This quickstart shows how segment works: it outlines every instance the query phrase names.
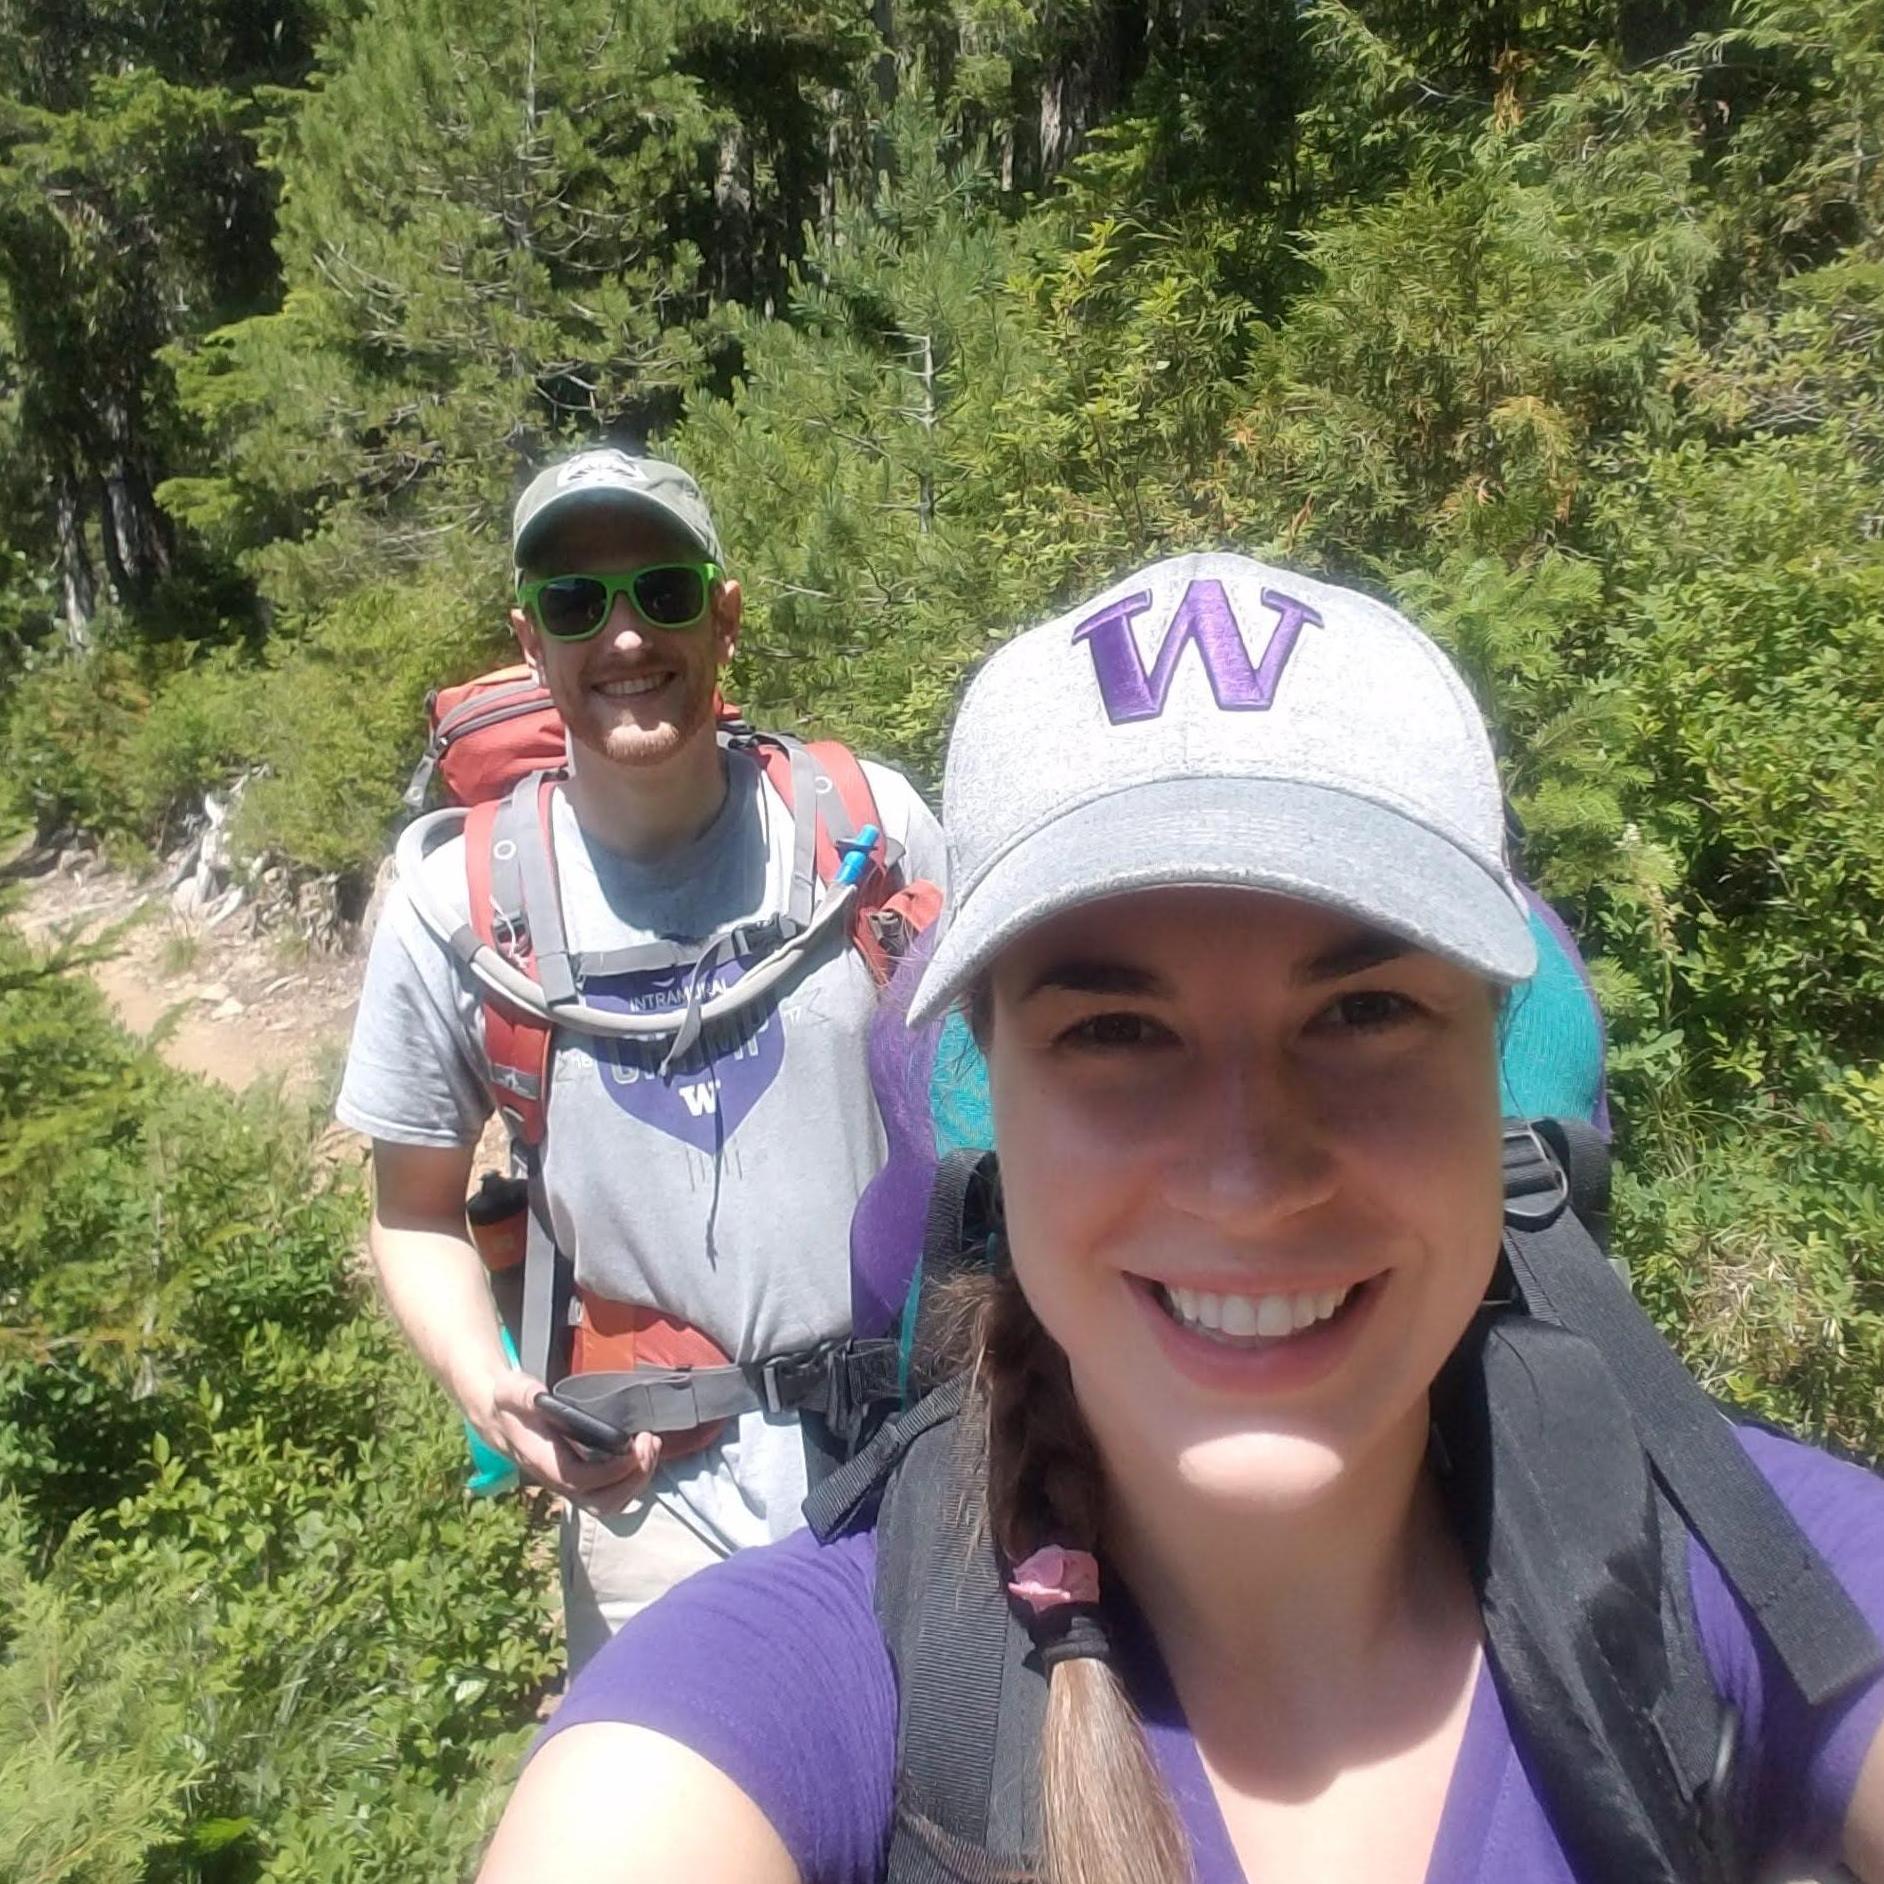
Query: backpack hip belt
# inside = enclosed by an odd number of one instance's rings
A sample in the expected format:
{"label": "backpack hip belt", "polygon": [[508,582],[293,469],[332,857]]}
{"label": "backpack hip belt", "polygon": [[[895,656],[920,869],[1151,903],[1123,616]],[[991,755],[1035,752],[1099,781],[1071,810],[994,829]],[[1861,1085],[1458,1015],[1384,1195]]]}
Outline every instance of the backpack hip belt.
{"label": "backpack hip belt", "polygon": [[572,1371],[557,1384],[555,1397],[628,1436],[644,1431],[665,1435],[694,1434],[755,1411],[777,1414],[816,1414],[837,1433],[853,1432],[875,1407],[896,1394],[897,1343],[883,1340],[868,1342],[832,1342],[753,1363],[593,1372]]}

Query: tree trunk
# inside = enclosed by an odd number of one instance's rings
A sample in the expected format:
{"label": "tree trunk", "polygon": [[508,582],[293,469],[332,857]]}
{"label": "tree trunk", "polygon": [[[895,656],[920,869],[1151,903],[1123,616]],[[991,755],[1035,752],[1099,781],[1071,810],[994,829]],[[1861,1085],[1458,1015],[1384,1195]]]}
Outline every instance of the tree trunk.
{"label": "tree trunk", "polygon": [[932,449],[937,416],[935,390],[936,366],[933,336],[926,333],[918,337],[918,374],[921,385],[921,402],[918,419],[925,433],[924,463],[919,482],[918,513],[919,532],[926,535],[932,530],[935,516],[935,491],[932,464],[929,454]]}
{"label": "tree trunk", "polygon": [[[1084,20],[1049,51],[1039,93],[1040,170],[1042,183],[1049,181],[1079,154],[1090,130],[1113,110],[1125,90],[1128,62],[1142,50],[1146,24],[1143,9],[1131,0],[1096,0]],[[1051,10],[1046,21],[1050,35],[1054,24]]]}
{"label": "tree trunk", "polygon": [[172,558],[168,521],[156,502],[150,481],[141,463],[127,457],[103,478],[104,527],[101,533],[108,568],[121,599],[131,603],[147,600],[158,581],[171,572]]}
{"label": "tree trunk", "polygon": [[720,299],[747,303],[751,299],[754,281],[752,206],[753,202],[748,131],[742,121],[733,118],[720,136],[714,192],[716,264],[716,291]]}
{"label": "tree trunk", "polygon": [[874,167],[879,176],[888,177],[893,169],[893,149],[889,131],[889,118],[898,98],[898,78],[895,0],[872,0],[872,18],[881,46],[874,64],[874,79],[877,107],[877,126],[874,143]]}
{"label": "tree trunk", "polygon": [[171,571],[172,545],[168,520],[157,504],[138,436],[133,397],[120,390],[102,396],[96,408],[101,438],[100,496],[100,540],[106,567],[120,602],[134,603],[146,600],[157,582]]}
{"label": "tree trunk", "polygon": [[85,535],[84,514],[79,499],[79,483],[69,467],[58,475],[54,500],[57,562],[61,612],[67,645],[75,654],[85,652],[91,645],[90,625],[96,610],[96,583]]}

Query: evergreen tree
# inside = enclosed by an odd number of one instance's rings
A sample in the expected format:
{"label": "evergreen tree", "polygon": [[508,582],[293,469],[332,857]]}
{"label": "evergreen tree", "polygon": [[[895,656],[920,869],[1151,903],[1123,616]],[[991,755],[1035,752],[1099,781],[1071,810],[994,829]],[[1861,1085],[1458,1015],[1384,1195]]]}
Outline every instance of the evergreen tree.
{"label": "evergreen tree", "polygon": [[988,166],[942,127],[921,67],[906,70],[886,126],[886,165],[869,192],[844,193],[795,273],[783,320],[745,313],[733,325],[744,369],[729,401],[699,391],[672,442],[676,454],[701,476],[746,585],[750,623],[736,680],[748,712],[825,727],[873,749],[934,765],[936,736],[958,675],[1003,621],[1002,572],[982,555],[982,522],[1002,496],[975,474],[969,436],[988,421],[990,394],[1025,375],[1029,362],[999,282],[1012,252]]}
{"label": "evergreen tree", "polygon": [[303,11],[229,2],[192,11],[180,30],[161,5],[50,6],[13,2],[0,8],[0,298],[7,321],[17,443],[39,491],[18,516],[18,536],[51,560],[54,612],[75,645],[88,639],[93,613],[108,599],[132,608],[150,604],[178,565],[176,533],[155,492],[179,441],[174,392],[158,353],[173,337],[206,328],[253,304],[271,280],[269,192],[249,145],[253,85],[299,72],[310,22]]}

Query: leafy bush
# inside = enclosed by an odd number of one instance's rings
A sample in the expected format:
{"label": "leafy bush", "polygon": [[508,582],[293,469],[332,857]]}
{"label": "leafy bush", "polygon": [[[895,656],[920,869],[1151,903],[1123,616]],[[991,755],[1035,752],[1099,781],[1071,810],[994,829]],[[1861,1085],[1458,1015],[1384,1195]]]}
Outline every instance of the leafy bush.
{"label": "leafy bush", "polygon": [[282,630],[260,651],[227,647],[195,652],[183,644],[103,645],[80,659],[45,658],[26,670],[0,714],[1,791],[45,833],[72,826],[162,849],[206,792],[247,771],[257,775],[238,816],[234,837],[246,854],[278,856],[301,868],[370,874],[398,813],[400,793],[424,741],[423,704],[427,691],[503,658],[509,642],[496,575],[440,562],[422,578],[355,589],[299,631]]}
{"label": "leafy bush", "polygon": [[1773,1101],[1750,1118],[1701,1118],[1688,1103],[1671,1098],[1638,1130],[1639,1154],[1619,1171],[1615,1203],[1615,1246],[1628,1259],[1638,1292],[1708,1387],[1737,1404],[1802,1431],[1831,1436],[1859,1453],[1884,1462],[1884,1407],[1876,1385],[1884,1376],[1884,1076],[1828,1073],[1823,1090],[1806,1102]]}
{"label": "leafy bush", "polygon": [[77,659],[55,652],[31,656],[4,699],[4,718],[0,720],[0,788],[8,812],[29,819],[43,835],[74,827],[98,833],[125,833],[136,823],[127,811],[133,796],[124,755],[149,709],[150,691],[132,655],[107,645]]}
{"label": "leafy bush", "polygon": [[256,746],[262,771],[237,814],[235,840],[250,853],[273,853],[310,869],[372,872],[398,816],[401,792],[424,743],[423,702],[428,691],[507,658],[510,642],[497,569],[470,571],[448,562],[411,581],[374,584],[357,590],[309,624],[303,633],[272,645],[254,691]]}
{"label": "leafy bush", "polygon": [[313,1880],[451,1875],[466,1866],[490,1823],[558,1657],[551,1607],[553,1550],[525,1504],[468,1501],[457,1424],[363,1287],[356,1241],[362,1201],[350,1172],[315,1159],[309,1122],[177,1075],[110,1026],[84,978],[38,961],[0,928],[0,1104],[13,1128],[0,1155],[0,1875],[48,1879]]}

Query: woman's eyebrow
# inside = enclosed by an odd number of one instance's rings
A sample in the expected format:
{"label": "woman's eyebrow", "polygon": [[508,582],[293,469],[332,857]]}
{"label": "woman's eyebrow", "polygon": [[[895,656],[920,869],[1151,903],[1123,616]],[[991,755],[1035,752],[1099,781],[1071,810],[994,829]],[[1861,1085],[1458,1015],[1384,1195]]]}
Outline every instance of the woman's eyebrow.
{"label": "woman's eyebrow", "polygon": [[1368,931],[1332,947],[1296,967],[1291,974],[1291,979],[1300,983],[1316,983],[1338,979],[1365,971],[1413,952],[1414,945],[1403,939],[1375,931]]}
{"label": "woman's eyebrow", "polygon": [[1020,998],[1023,1002],[1043,992],[1052,991],[1091,995],[1156,996],[1169,994],[1168,984],[1150,970],[1104,959],[1068,958],[1049,963],[1025,988]]}

